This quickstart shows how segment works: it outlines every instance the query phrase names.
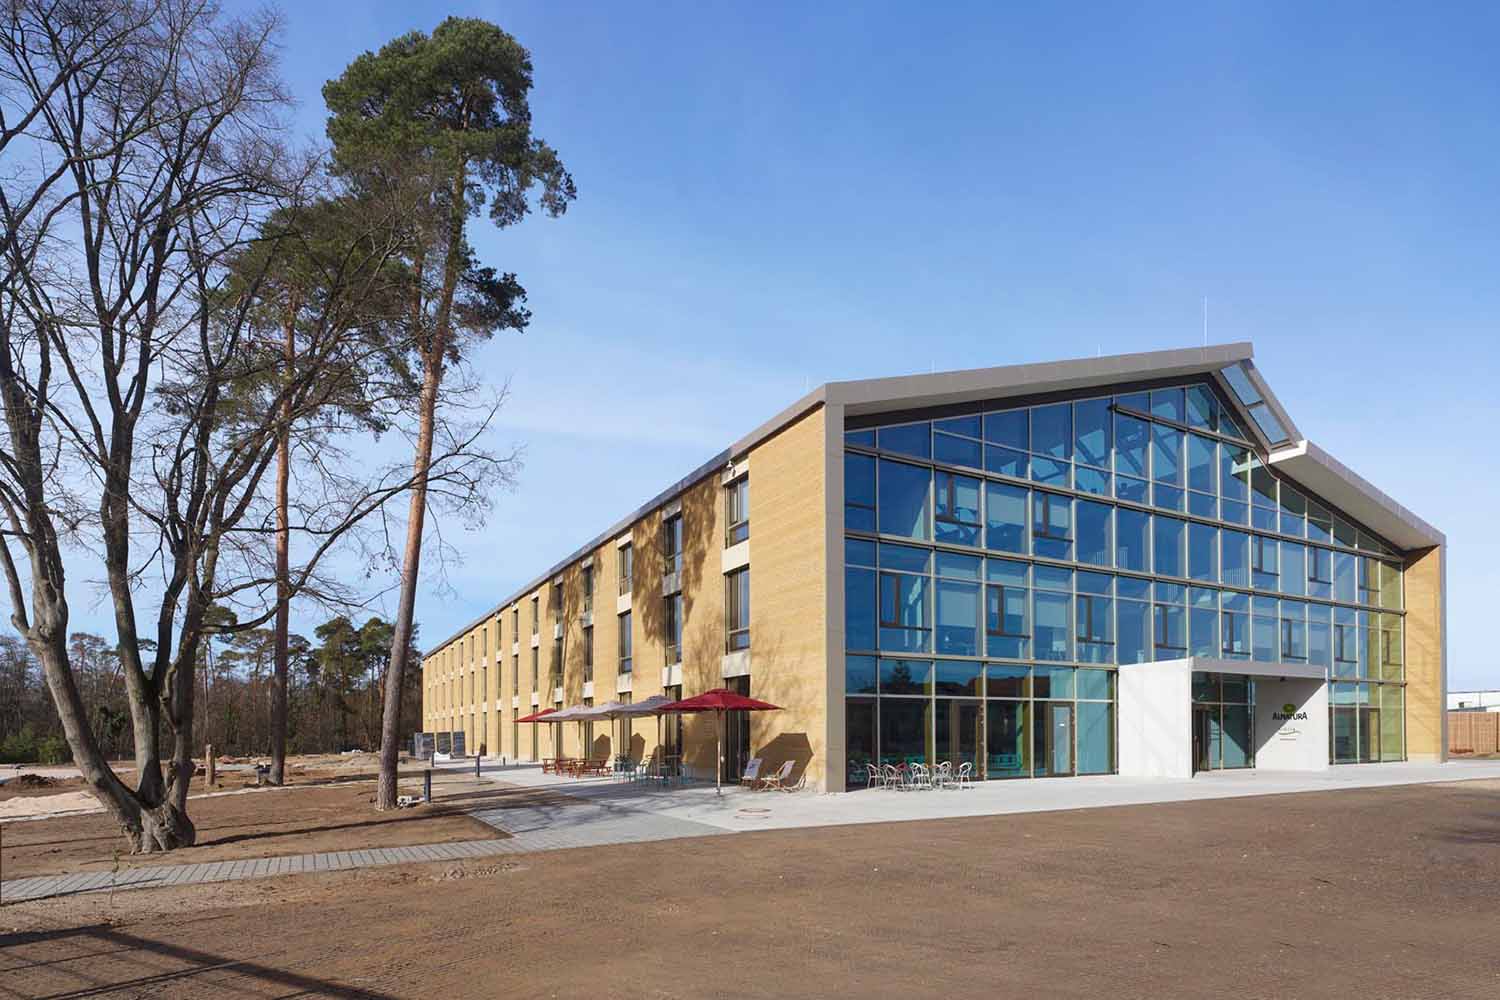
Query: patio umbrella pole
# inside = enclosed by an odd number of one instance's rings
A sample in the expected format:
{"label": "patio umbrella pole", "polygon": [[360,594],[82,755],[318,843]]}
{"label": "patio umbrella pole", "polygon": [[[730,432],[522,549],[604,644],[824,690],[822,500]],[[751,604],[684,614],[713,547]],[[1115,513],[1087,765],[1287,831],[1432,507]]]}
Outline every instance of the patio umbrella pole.
{"label": "patio umbrella pole", "polygon": [[725,712],[721,710],[716,712],[718,724],[716,728],[716,769],[715,773],[716,785],[716,796],[721,795],[721,780],[723,760],[722,739],[722,734],[725,716]]}

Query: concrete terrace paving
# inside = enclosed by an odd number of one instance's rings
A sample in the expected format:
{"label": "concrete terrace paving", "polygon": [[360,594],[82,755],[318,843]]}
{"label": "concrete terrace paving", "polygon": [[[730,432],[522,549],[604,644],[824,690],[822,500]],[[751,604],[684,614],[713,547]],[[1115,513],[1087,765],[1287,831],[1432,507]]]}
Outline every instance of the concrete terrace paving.
{"label": "concrete terrace paving", "polygon": [[[1189,780],[1141,779],[1109,775],[1015,781],[977,782],[965,790],[906,791],[876,790],[839,794],[756,792],[729,786],[717,797],[711,783],[666,788],[605,778],[578,779],[542,773],[537,765],[485,766],[484,776],[509,785],[550,790],[616,810],[625,828],[645,829],[645,821],[632,814],[649,813],[662,819],[683,821],[724,832],[923,820],[1188,801],[1483,779],[1500,779],[1500,761],[1455,760],[1445,763],[1406,763],[1343,765],[1316,772],[1279,772],[1253,769],[1204,773]],[[572,807],[550,810],[544,818],[557,836],[573,822]],[[592,827],[590,845],[611,828],[578,813],[582,828]],[[502,818],[496,825],[514,833]],[[629,840],[661,838],[632,835]]]}

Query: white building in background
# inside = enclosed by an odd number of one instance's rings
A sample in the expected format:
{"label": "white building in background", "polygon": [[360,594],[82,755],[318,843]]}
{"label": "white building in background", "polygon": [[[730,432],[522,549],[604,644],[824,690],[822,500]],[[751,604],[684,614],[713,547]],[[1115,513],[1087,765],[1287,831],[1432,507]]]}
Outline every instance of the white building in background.
{"label": "white building in background", "polygon": [[1500,690],[1473,690],[1469,691],[1448,691],[1447,696],[1447,710],[1452,711],[1477,711],[1500,712]]}

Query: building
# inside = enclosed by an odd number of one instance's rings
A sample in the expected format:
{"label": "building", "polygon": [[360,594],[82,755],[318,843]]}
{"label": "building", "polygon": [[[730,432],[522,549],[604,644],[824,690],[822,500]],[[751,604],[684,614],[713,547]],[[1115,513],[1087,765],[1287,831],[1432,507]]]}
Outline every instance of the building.
{"label": "building", "polygon": [[1450,711],[1500,712],[1500,690],[1468,690],[1466,691],[1448,691],[1447,696],[1447,706]]}
{"label": "building", "polygon": [[668,720],[658,746],[657,725],[523,725],[514,720],[542,708],[701,691],[726,684],[785,707],[731,725],[726,772],[749,755],[799,762],[813,788],[839,790],[863,786],[867,763],[925,758],[969,763],[986,780],[1100,773],[1177,776],[1223,767],[1296,768],[1445,757],[1445,537],[1306,439],[1255,368],[1249,343],[830,384],[806,395],[545,572],[423,657],[424,729],[463,729],[471,746],[523,760],[554,756],[674,753],[703,778],[715,767],[712,719]]}

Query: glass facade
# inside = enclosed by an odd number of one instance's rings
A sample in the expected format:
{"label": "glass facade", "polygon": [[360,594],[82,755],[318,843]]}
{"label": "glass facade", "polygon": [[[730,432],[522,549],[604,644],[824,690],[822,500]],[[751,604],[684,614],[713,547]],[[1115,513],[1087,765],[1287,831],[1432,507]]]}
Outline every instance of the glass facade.
{"label": "glass facade", "polygon": [[[1191,656],[1318,665],[1329,670],[1333,762],[1403,759],[1403,619],[1401,562],[1393,548],[1267,468],[1212,385],[1198,383],[851,430],[845,440],[846,733],[851,784],[863,784],[864,764],[915,759],[969,761],[988,778],[1107,772],[1115,770],[1115,670],[1122,665]],[[1251,699],[1223,701],[1224,681],[1216,724],[1217,767],[1249,766]]]}

